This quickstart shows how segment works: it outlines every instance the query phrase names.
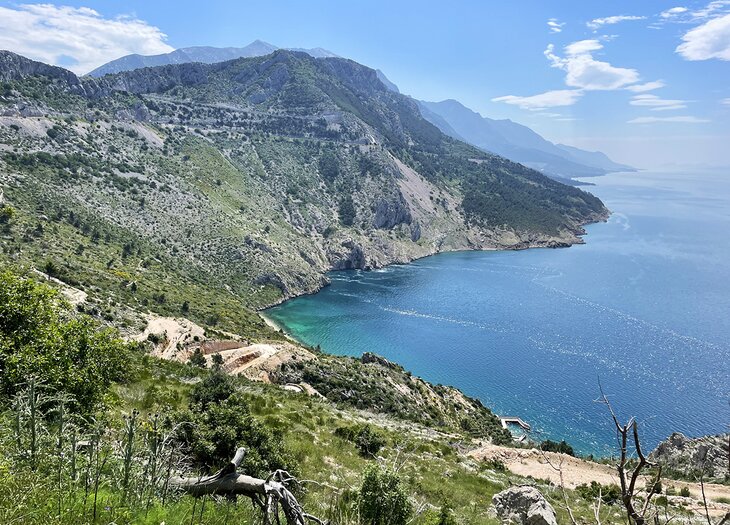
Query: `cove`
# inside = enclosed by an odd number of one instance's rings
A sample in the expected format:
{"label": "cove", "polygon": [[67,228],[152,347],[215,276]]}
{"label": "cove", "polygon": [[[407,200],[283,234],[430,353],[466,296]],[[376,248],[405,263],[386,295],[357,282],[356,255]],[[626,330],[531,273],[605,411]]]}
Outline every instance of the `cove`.
{"label": "cove", "polygon": [[367,350],[382,355],[431,382],[454,385],[503,416],[518,416],[530,423],[539,438],[565,439],[583,454],[610,455],[617,447],[607,409],[594,401],[599,397],[599,380],[621,418],[638,417],[647,450],[675,431],[694,436],[726,431],[730,416],[730,174],[721,171],[704,173],[668,172],[614,174],[592,180],[591,190],[614,212],[608,222],[587,226],[586,244],[563,249],[533,249],[521,251],[444,253],[384,270],[331,272],[331,285],[314,295],[295,298],[265,312],[295,339],[333,354],[358,356]]}

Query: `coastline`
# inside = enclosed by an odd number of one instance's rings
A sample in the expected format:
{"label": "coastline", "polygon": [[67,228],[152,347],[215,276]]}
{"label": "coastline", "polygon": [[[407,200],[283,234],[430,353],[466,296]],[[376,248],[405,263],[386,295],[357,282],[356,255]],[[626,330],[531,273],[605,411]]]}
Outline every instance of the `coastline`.
{"label": "coastline", "polygon": [[[561,248],[569,248],[575,245],[586,244],[582,237],[588,234],[582,227],[592,224],[606,222],[612,213],[607,207],[606,212],[593,220],[580,224],[581,231],[571,232],[575,237],[575,241],[569,243],[559,242],[555,239],[544,241],[533,242],[515,247],[460,249],[437,249],[433,252],[412,258],[406,261],[396,261],[377,267],[359,268],[363,271],[371,271],[398,265],[406,265],[425,258],[444,253],[508,251],[519,251],[538,248],[556,249]],[[307,347],[306,343],[299,340],[284,327],[266,314],[266,310],[298,297],[316,294],[331,282],[323,275],[324,284],[315,290],[285,298],[276,303],[256,311],[266,325],[282,334],[290,341],[300,346]],[[465,395],[459,386],[448,385],[456,390]],[[503,417],[491,407],[487,407],[498,417]],[[517,444],[517,440],[520,436],[510,432]],[[331,268],[327,273],[334,271],[345,271],[340,269]],[[325,352],[328,356],[339,357],[335,354]],[[428,382],[428,378],[423,378]],[[479,398],[474,398],[481,402]]]}
{"label": "coastline", "polygon": [[443,253],[473,252],[518,251],[533,249],[554,249],[569,248],[576,245],[586,244],[583,238],[587,233],[583,227],[590,225],[607,222],[613,212],[606,207],[604,212],[584,222],[579,223],[576,230],[570,232],[574,239],[568,241],[556,236],[546,239],[527,241],[513,245],[503,246],[476,246],[471,248],[453,247],[443,248],[439,246],[430,251],[404,259],[395,259],[384,264],[368,265],[358,268],[338,268],[331,265],[320,275],[321,279],[317,287],[307,290],[283,296],[269,304],[259,307],[256,311],[266,324],[275,329],[287,333],[284,329],[263,314],[266,310],[280,305],[287,301],[317,293],[330,284],[326,274],[332,272],[354,269],[365,271],[372,271],[398,265],[406,265],[415,261]]}
{"label": "coastline", "polygon": [[256,313],[258,313],[265,323],[267,325],[271,328],[277,331],[282,331],[283,333],[283,328],[280,326],[263,312],[264,311],[260,311]]}
{"label": "coastline", "polygon": [[[590,275],[593,270],[584,263],[595,262],[599,271],[598,275],[605,276],[605,281],[600,281],[601,289],[596,289],[596,294],[590,297],[599,306],[606,305],[614,307],[616,311],[607,312],[612,319],[614,313],[620,314],[629,305],[638,305],[636,309],[629,312],[636,316],[655,322],[659,315],[648,310],[645,317],[640,307],[644,304],[630,301],[613,304],[606,299],[613,296],[608,284],[617,284],[625,276],[635,276],[632,270],[643,268],[647,256],[650,262],[658,262],[663,276],[669,277],[682,274],[675,273],[691,267],[691,261],[677,261],[669,258],[658,260],[653,252],[647,253],[643,251],[636,252],[637,241],[653,236],[664,223],[655,223],[654,219],[642,221],[645,200],[647,195],[653,195],[658,201],[652,208],[652,217],[656,216],[661,219],[676,220],[665,208],[663,202],[682,202],[683,191],[691,186],[681,174],[660,174],[649,173],[635,178],[635,173],[625,175],[620,174],[606,181],[600,181],[601,191],[594,192],[615,212],[608,224],[594,224],[586,227],[587,233],[584,238],[586,245],[571,251],[554,252],[541,250],[521,254],[499,253],[472,256],[474,263],[491,257],[518,260],[540,261],[539,267],[552,266],[551,261],[558,261],[556,267],[560,269],[565,283],[564,289],[576,295],[583,296],[581,290],[590,289],[593,294],[592,281]],[[650,447],[664,439],[673,431],[679,431],[691,436],[700,436],[719,432],[721,429],[717,427],[717,415],[726,413],[727,407],[708,415],[707,405],[702,404],[702,409],[705,416],[700,424],[689,420],[680,414],[667,416],[660,426],[655,424],[655,430],[646,430]],[[634,340],[639,347],[656,348],[656,344],[635,338],[636,334],[640,337],[647,330],[628,326],[626,330],[603,332],[603,326],[613,329],[614,324],[618,327],[625,325],[617,316],[615,321],[603,319],[607,316],[591,315],[591,311],[581,308],[579,314],[585,310],[586,321],[595,322],[597,330],[592,337],[600,338],[601,348],[617,347],[622,346],[613,342],[612,336],[626,337],[627,341]],[[301,336],[306,341],[317,344],[322,339],[321,335],[331,332],[322,326],[318,315],[307,317],[304,325],[299,324],[300,320],[298,314],[290,319],[288,314],[301,311],[296,307],[290,310],[285,307],[282,311],[277,309],[265,313],[277,320],[280,325],[289,326],[294,333]],[[532,397],[517,398],[513,405],[502,405],[500,398],[496,396],[495,403],[486,402],[487,406],[497,407],[499,414],[522,413],[527,416],[526,420],[533,424],[538,423],[539,412],[532,409],[541,406],[539,402],[532,402]],[[693,185],[702,183],[701,189],[709,196],[713,196],[715,192],[727,187],[727,181],[714,175],[701,178]],[[364,325],[361,337],[366,347],[369,343],[375,351],[384,351],[383,345],[376,342],[384,339],[377,335],[378,324]],[[666,298],[671,295],[666,286],[656,287],[652,278],[637,282],[639,291],[645,289],[646,297]],[[376,282],[376,272],[347,272],[343,274],[335,273],[328,274],[338,292],[340,279],[364,279],[370,282]],[[573,431],[561,424],[553,426],[558,432],[551,438],[559,441],[563,436],[569,441],[576,440],[580,441],[584,439],[583,427],[573,426]],[[422,369],[418,368],[424,378],[441,378],[441,382],[469,389],[471,383],[465,382],[458,373],[451,373],[449,378],[428,374],[428,368]],[[401,343],[401,358],[396,357],[394,361],[405,363],[418,362],[410,357],[419,351],[419,343],[411,343],[405,339]],[[680,348],[682,341],[676,340],[677,333],[656,329],[657,333],[668,340],[662,344],[661,350]],[[693,324],[678,316],[671,317],[672,327],[683,334],[697,335],[692,330]],[[635,403],[631,408],[632,414],[641,417],[651,417],[656,405],[643,406]],[[706,204],[713,213],[707,216],[700,216],[706,224],[705,232],[713,232],[714,224],[710,224],[710,219],[714,219],[715,212],[721,208],[713,206],[714,200]],[[478,390],[471,390],[470,393],[482,399],[490,399],[491,385],[483,382]],[[727,272],[727,267],[720,267],[702,276],[708,283]],[[341,350],[338,339],[326,338],[325,350],[339,353]],[[716,350],[708,348],[702,355],[708,358],[700,362],[703,372],[705,361],[710,363]],[[424,289],[423,293],[425,298],[430,286],[430,278],[423,277],[420,282]],[[335,302],[327,311],[327,316],[333,316],[336,321],[338,303]],[[596,457],[610,456],[610,450],[600,448]],[[720,328],[710,334],[718,338],[728,327],[723,328],[720,322]],[[606,259],[605,252],[612,249],[614,242],[618,243],[616,253],[611,252],[611,257]],[[531,301],[527,296],[513,294],[517,299],[511,302]],[[694,220],[694,212],[690,208],[680,218],[688,217]],[[581,454],[587,454],[592,447],[584,448],[582,444],[577,444]],[[407,266],[395,266],[395,272],[411,272],[415,270],[404,270]],[[464,267],[464,263],[451,265],[438,263],[445,268]],[[712,253],[720,255],[729,248],[726,244],[724,248],[715,249]],[[719,304],[718,301],[710,302],[698,299],[693,304]],[[560,422],[568,418],[569,412],[563,412],[562,415],[556,414]],[[679,365],[668,369],[678,374],[683,373]],[[363,353],[359,346],[351,350],[351,355]],[[679,241],[673,241],[666,246],[680,248]],[[678,308],[668,307],[667,312],[673,314],[678,313]],[[435,265],[430,261],[423,263],[416,263],[415,266],[422,264],[429,267]],[[635,292],[636,297],[631,296],[626,299],[641,299],[640,292]],[[555,326],[571,329],[568,322]],[[690,285],[680,286],[680,290],[689,291]],[[672,381],[673,376],[661,378],[668,383]],[[689,398],[683,398],[683,404],[690,406]],[[708,233],[700,238],[704,241],[713,234]],[[626,253],[639,255],[639,258],[627,257]],[[308,305],[311,299],[304,299],[301,305]],[[533,411],[538,413],[531,422],[530,415]],[[396,319],[391,322],[396,328],[399,321]],[[630,231],[625,224],[631,219]],[[469,254],[463,256],[464,261],[469,261]],[[608,355],[603,353],[596,353],[596,357]],[[727,219],[726,210],[722,210],[723,216]],[[409,338],[409,333],[404,333],[403,338]],[[581,323],[581,328],[591,325]],[[313,301],[311,305],[318,305],[318,301]],[[310,333],[319,334],[310,338]],[[594,399],[591,397],[583,396],[584,399]],[[592,303],[584,305],[593,308]],[[358,293],[354,288],[350,293]],[[514,288],[505,285],[505,289]],[[432,313],[430,309],[422,311]],[[603,444],[600,435],[598,441]],[[722,181],[724,186],[717,186]],[[715,421],[710,424],[704,421]],[[322,292],[328,296],[330,292]],[[318,313],[315,306],[313,312]],[[368,332],[372,332],[372,340]],[[630,251],[624,252],[623,247]],[[414,305],[413,310],[419,310]],[[572,261],[580,258],[579,262]],[[688,246],[695,246],[689,242]],[[301,304],[295,301],[294,305]],[[716,402],[710,406],[715,407]],[[667,254],[662,252],[662,257]],[[432,330],[438,330],[437,326]],[[715,340],[707,338],[711,342]],[[591,351],[594,347],[588,347]],[[620,212],[625,213],[625,217]]]}
{"label": "coastline", "polygon": [[301,346],[306,346],[304,343],[298,340],[291,335],[284,327],[280,325],[270,317],[261,311],[258,312],[258,314],[262,319],[266,325],[285,336],[285,338],[294,343]]}

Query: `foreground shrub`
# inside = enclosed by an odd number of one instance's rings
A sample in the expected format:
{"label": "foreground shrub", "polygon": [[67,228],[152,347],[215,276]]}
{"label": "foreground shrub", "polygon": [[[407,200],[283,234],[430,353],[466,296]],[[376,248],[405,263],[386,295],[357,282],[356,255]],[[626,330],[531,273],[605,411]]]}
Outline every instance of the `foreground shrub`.
{"label": "foreground shrub", "polygon": [[599,496],[604,504],[611,505],[621,500],[621,491],[618,485],[613,484],[609,485],[603,485],[597,482],[593,481],[589,484],[581,484],[576,487],[576,492],[583,498],[587,500],[596,500]]}
{"label": "foreground shrub", "polygon": [[72,408],[88,414],[102,402],[112,382],[128,378],[133,369],[136,355],[132,345],[124,342],[115,330],[102,328],[87,315],[74,315],[55,290],[28,277],[4,270],[0,275],[0,388],[5,399],[9,399],[32,378],[47,389],[68,394],[73,399]]}
{"label": "foreground shrub", "polygon": [[176,415],[176,419],[179,423],[178,440],[190,454],[195,463],[206,470],[213,471],[223,467],[230,461],[238,447],[244,447],[247,451],[240,470],[250,475],[265,478],[278,468],[296,472],[294,459],[284,446],[282,432],[268,428],[258,421],[250,412],[248,404],[235,390],[232,379],[221,371],[215,370],[200,383],[196,385],[191,393],[189,408]]}
{"label": "foreground shrub", "polygon": [[406,525],[412,513],[412,506],[402,486],[397,474],[389,470],[383,469],[376,465],[372,465],[365,472],[360,494],[359,507],[363,523],[367,525]]}

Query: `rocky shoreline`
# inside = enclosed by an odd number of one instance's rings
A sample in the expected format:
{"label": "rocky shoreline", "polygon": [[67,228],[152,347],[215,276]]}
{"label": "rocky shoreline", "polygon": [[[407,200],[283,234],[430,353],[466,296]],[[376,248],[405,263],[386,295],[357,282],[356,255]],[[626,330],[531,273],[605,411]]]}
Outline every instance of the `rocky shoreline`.
{"label": "rocky shoreline", "polygon": [[[467,239],[463,245],[447,246],[433,244],[425,250],[419,250],[415,253],[392,257],[383,252],[378,253],[373,250],[363,249],[363,246],[352,239],[343,240],[341,245],[349,247],[351,251],[349,255],[341,258],[332,257],[332,252],[328,254],[329,265],[319,275],[319,282],[309,288],[301,290],[287,290],[278,300],[265,304],[256,310],[267,324],[272,324],[262,313],[289,300],[308,295],[314,295],[330,284],[326,274],[332,271],[357,269],[367,271],[380,269],[395,265],[408,264],[421,259],[442,253],[449,253],[463,251],[518,251],[537,248],[568,248],[574,245],[586,244],[583,238],[586,234],[584,226],[605,222],[610,218],[611,211],[605,208],[605,211],[579,224],[576,229],[558,236],[545,236],[537,235],[509,243],[496,243],[493,238],[474,245]],[[514,239],[518,236],[510,232]]]}

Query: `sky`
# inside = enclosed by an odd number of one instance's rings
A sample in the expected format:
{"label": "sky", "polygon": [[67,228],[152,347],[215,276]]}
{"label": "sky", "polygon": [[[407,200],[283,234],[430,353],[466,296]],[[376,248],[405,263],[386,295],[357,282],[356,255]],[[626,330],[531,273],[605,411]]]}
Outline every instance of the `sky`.
{"label": "sky", "polygon": [[649,169],[668,165],[730,165],[730,0],[674,1],[537,1],[462,0],[458,2],[373,0],[362,2],[339,0],[198,1],[128,0],[121,2],[88,0],[37,4],[0,1],[0,47],[83,74],[104,63],[130,53],[151,54],[164,53],[180,47],[200,45],[243,47],[257,38],[280,47],[320,47],[382,71],[406,94],[425,100],[434,101],[452,98],[490,118],[507,118],[529,126],[549,140],[607,152],[614,160]]}

